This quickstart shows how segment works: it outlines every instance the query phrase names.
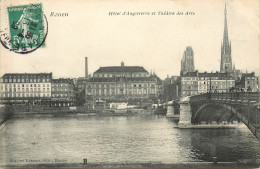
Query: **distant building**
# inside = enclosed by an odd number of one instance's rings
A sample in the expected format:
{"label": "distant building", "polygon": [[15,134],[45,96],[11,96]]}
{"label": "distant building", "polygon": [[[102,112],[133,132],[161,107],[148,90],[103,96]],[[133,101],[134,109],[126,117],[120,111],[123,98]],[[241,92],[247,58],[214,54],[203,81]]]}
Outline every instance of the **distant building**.
{"label": "distant building", "polygon": [[221,45],[221,56],[220,71],[221,73],[232,72],[232,65],[231,48],[231,42],[229,41],[228,34],[227,18],[226,16],[227,12],[226,10],[226,6],[225,4],[225,9],[224,13],[225,17],[224,20],[224,30],[223,41]]}
{"label": "distant building", "polygon": [[94,100],[101,100],[109,102],[124,102],[122,101],[131,102],[139,102],[151,99],[155,99],[156,100],[160,92],[160,79],[155,75],[150,75],[143,67],[137,66],[125,66],[123,61],[120,66],[115,66],[101,67],[93,73],[93,77],[86,80],[83,83],[85,87],[85,93],[86,103],[90,103]]}
{"label": "distant building", "polygon": [[164,102],[171,100],[178,100],[180,97],[180,76],[170,76],[172,77],[167,77],[163,82],[163,88]]}
{"label": "distant building", "polygon": [[4,103],[6,99],[7,100],[15,102],[20,102],[32,100],[41,102],[42,101],[46,100],[50,100],[51,96],[51,91],[52,73],[9,73],[3,75],[0,80],[0,98]]}
{"label": "distant building", "polygon": [[255,76],[255,74],[253,71],[252,73],[248,73],[242,74],[242,77],[240,83],[241,87],[244,88],[245,91],[249,91],[252,92],[250,91],[254,92],[259,91],[259,77]]}
{"label": "distant building", "polygon": [[52,102],[52,106],[71,106],[75,104],[75,92],[74,88],[75,88],[73,81],[73,79],[65,79],[61,78],[59,79],[53,79],[52,82],[52,96],[51,100]]}
{"label": "distant building", "polygon": [[230,75],[237,81],[240,81],[242,77],[242,71],[238,69],[235,68],[235,65],[233,65],[233,69],[231,73],[230,71]]}
{"label": "distant building", "polygon": [[193,72],[195,71],[194,62],[194,54],[192,48],[193,47],[188,46],[184,52],[183,57],[181,61],[181,76],[187,73],[188,72]]}
{"label": "distant building", "polygon": [[81,78],[79,78],[75,80],[74,81],[75,86],[76,102],[77,105],[84,105],[85,101],[85,83],[89,81],[89,78],[79,77]]}
{"label": "distant building", "polygon": [[231,88],[235,87],[235,82],[234,78],[227,73],[221,73],[217,72],[215,73],[211,73],[203,72],[205,73],[200,73],[197,71],[193,72],[189,72],[185,74],[185,75],[181,77],[181,93],[182,97],[195,95],[203,93],[212,92],[228,92]]}

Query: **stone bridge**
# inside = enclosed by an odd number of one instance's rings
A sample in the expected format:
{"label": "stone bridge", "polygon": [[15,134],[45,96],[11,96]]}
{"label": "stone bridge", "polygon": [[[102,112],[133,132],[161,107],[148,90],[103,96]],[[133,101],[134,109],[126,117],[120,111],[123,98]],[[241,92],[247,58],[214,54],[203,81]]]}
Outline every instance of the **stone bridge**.
{"label": "stone bridge", "polygon": [[179,102],[180,106],[180,117],[178,125],[181,128],[191,128],[189,127],[205,124],[212,124],[213,121],[217,125],[224,125],[236,120],[244,123],[255,136],[260,141],[260,106],[259,102],[260,98],[260,92],[233,92],[231,93],[209,93],[182,98]]}

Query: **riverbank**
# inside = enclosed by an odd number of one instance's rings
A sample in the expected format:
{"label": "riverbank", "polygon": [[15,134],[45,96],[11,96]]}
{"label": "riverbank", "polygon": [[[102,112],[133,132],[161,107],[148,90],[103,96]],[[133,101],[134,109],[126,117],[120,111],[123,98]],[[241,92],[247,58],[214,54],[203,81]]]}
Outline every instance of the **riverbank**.
{"label": "riverbank", "polygon": [[72,111],[49,111],[35,112],[29,111],[31,112],[17,112],[13,113],[13,117],[22,117],[39,116],[57,117],[62,116],[74,116],[72,117],[81,116],[134,116],[138,114],[139,113],[131,112],[132,113],[126,112],[121,112],[123,113],[117,112],[118,113],[112,112],[90,112]]}
{"label": "riverbank", "polygon": [[237,128],[238,126],[238,124],[207,124],[205,125],[180,125],[176,126],[176,128],[185,129],[224,129]]}
{"label": "riverbank", "polygon": [[171,164],[164,164],[160,162],[138,162],[136,163],[127,162],[123,163],[89,163],[85,165],[78,163],[60,163],[40,164],[34,164],[16,165],[2,166],[2,168],[7,168],[5,169],[14,168],[259,168],[259,164],[251,163],[230,162],[217,162],[219,163],[215,164],[212,162],[195,162]]}

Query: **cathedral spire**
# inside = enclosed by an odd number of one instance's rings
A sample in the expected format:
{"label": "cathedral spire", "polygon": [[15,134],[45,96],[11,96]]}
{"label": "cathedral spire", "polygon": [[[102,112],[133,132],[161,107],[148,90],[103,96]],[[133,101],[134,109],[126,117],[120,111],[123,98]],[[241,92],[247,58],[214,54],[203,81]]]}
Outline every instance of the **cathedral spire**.
{"label": "cathedral spire", "polygon": [[225,3],[224,16],[224,28],[223,39],[221,47],[221,59],[220,72],[224,73],[227,72],[231,72],[232,70],[232,66],[231,49],[231,42],[229,41],[228,34],[227,16],[226,4]]}
{"label": "cathedral spire", "polygon": [[224,33],[223,40],[223,44],[225,48],[229,46],[228,31],[227,21],[227,17],[226,14],[227,16],[226,5],[225,3],[225,7],[224,14],[225,15],[224,22]]}

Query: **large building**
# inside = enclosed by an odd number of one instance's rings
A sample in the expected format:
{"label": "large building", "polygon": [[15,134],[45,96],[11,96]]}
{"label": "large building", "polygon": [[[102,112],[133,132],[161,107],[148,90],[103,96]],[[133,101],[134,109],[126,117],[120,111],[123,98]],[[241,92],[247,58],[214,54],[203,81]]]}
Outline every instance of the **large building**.
{"label": "large building", "polygon": [[189,72],[185,74],[185,75],[181,77],[181,95],[182,97],[195,95],[203,93],[212,92],[227,92],[234,87],[235,87],[235,82],[234,78],[227,73],[221,73],[217,72],[215,73],[211,73],[203,72],[205,73],[200,73],[197,71],[193,72]]}
{"label": "large building", "polygon": [[53,79],[52,82],[52,96],[51,100],[52,102],[52,106],[70,106],[74,105],[75,101],[75,92],[74,88],[75,88],[74,84],[73,79],[67,79],[62,78],[58,79]]}
{"label": "large building", "polygon": [[194,62],[194,54],[192,48],[193,47],[188,46],[184,52],[183,57],[181,61],[181,76],[187,73],[188,72],[193,72],[195,71]]}
{"label": "large building", "polygon": [[232,72],[232,64],[231,47],[231,42],[229,41],[228,34],[227,17],[226,5],[225,4],[224,16],[225,14],[224,23],[224,30],[223,41],[221,45],[221,56],[220,71],[221,73]]}
{"label": "large building", "polygon": [[118,102],[122,101],[129,102],[136,100],[140,101],[143,100],[156,99],[161,91],[160,80],[156,75],[150,75],[143,67],[137,66],[125,66],[122,61],[121,66],[117,66],[101,67],[95,71],[92,78],[87,79],[83,81],[85,88],[85,94],[86,102],[90,101],[89,102],[97,100],[103,100],[109,102]]}
{"label": "large building", "polygon": [[242,76],[240,83],[240,85],[245,91],[254,92],[255,92],[259,91],[259,77],[255,76],[255,73],[253,72],[251,73],[243,73]]}
{"label": "large building", "polygon": [[46,100],[50,100],[51,96],[51,92],[52,88],[51,84],[52,80],[52,73],[9,73],[3,75],[0,80],[0,97],[2,102],[8,101],[15,102],[20,102],[31,100],[36,100],[41,101]]}

